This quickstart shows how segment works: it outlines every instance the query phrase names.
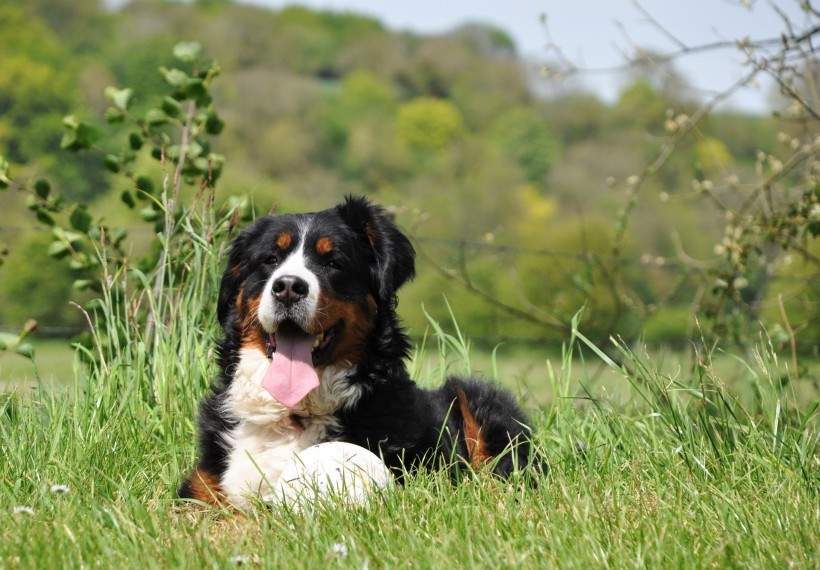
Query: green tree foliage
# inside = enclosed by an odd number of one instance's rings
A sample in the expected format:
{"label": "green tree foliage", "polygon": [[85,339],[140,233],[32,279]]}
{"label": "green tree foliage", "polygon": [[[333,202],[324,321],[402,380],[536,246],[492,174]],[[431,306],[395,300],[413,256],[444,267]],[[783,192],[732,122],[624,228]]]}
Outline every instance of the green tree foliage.
{"label": "green tree foliage", "polygon": [[340,13],[329,11],[313,11],[306,8],[292,6],[284,9],[277,15],[277,26],[283,33],[287,41],[288,51],[291,55],[294,70],[322,77],[330,78],[339,76],[338,54],[343,46],[355,40],[383,33],[383,27],[377,20],[349,13]]}
{"label": "green tree foliage", "polygon": [[525,108],[518,108],[509,111],[499,117],[493,129],[493,134],[497,138],[505,153],[518,163],[523,169],[528,180],[535,183],[543,183],[547,174],[557,158],[559,150],[559,144],[551,129],[542,116],[533,109]]}
{"label": "green tree foliage", "polygon": [[[188,69],[184,78],[168,71],[180,67],[171,50],[182,39],[203,38],[225,79],[207,90],[222,113],[209,121],[206,101],[196,119],[204,130],[217,124],[226,167],[221,170],[207,136],[191,149],[200,175],[213,165],[220,177],[215,199],[249,211],[313,209],[331,205],[347,193],[367,193],[394,209],[399,223],[419,238],[419,277],[403,294],[414,333],[426,328],[421,303],[442,323],[450,319],[441,292],[446,292],[459,320],[476,336],[561,335],[555,321],[564,323],[585,303],[588,331],[637,335],[635,323],[651,316],[658,336],[679,329],[670,325],[703,289],[704,306],[713,299],[709,279],[726,284],[754,264],[735,266],[716,276],[697,264],[715,265],[714,243],[725,237],[727,218],[713,204],[736,205],[725,196],[758,174],[793,185],[794,172],[780,180],[775,168],[789,163],[778,140],[797,152],[813,137],[811,123],[713,112],[697,124],[697,137],[685,137],[694,108],[670,65],[637,68],[615,104],[609,106],[588,93],[567,89],[548,99],[539,96],[508,35],[490,26],[473,23],[436,36],[392,32],[368,16],[291,7],[276,11],[232,2],[134,1],[109,14],[97,0],[16,0],[0,5],[0,151],[14,171],[35,182],[42,174],[53,180],[55,189],[42,195],[87,198],[93,224],[133,226],[143,216],[157,223],[167,219],[161,207],[162,169],[149,154],[179,158],[179,141],[166,140],[184,115],[182,101],[187,82],[200,79]],[[785,234],[792,220],[808,219],[811,203],[791,212],[778,210],[745,251],[769,254],[770,240],[794,247]],[[30,206],[43,219],[75,218],[69,232],[85,232],[83,212],[33,197]],[[766,292],[787,270],[778,265],[744,277],[749,282],[738,300]],[[133,234],[116,245],[132,259],[147,255],[151,239]],[[1,193],[0,223],[16,224],[21,203]],[[785,298],[788,314],[799,313],[808,292]],[[656,158],[659,146],[674,149],[658,170],[643,170]],[[61,140],[66,148],[96,148],[92,153],[69,155],[57,151]],[[114,129],[92,129],[104,113]],[[182,201],[192,198],[200,188],[182,187]],[[99,93],[105,85],[114,85],[107,100]],[[89,242],[79,252],[90,257],[94,249]],[[168,95],[169,77],[180,93]],[[114,208],[123,198],[135,208]],[[770,310],[758,310],[755,315],[776,318]],[[0,279],[0,296],[8,285]],[[62,127],[63,115],[74,114]]]}
{"label": "green tree foliage", "polygon": [[568,146],[589,139],[606,136],[606,131],[610,117],[610,111],[603,102],[594,95],[581,92],[574,92],[568,95],[562,95],[552,99],[544,105],[544,115],[547,122],[552,125],[555,133],[563,145]]}
{"label": "green tree foliage", "polygon": [[375,116],[382,118],[388,117],[394,113],[398,105],[399,100],[397,94],[391,85],[374,74],[364,70],[350,72],[341,83],[338,102],[338,109],[352,122]]}
{"label": "green tree foliage", "polygon": [[48,326],[76,326],[84,324],[84,317],[78,308],[70,305],[71,301],[81,301],[72,289],[74,277],[66,268],[64,263],[47,254],[47,249],[52,240],[48,232],[37,232],[28,234],[16,242],[7,262],[0,268],[3,284],[0,294],[0,321],[6,326],[21,327],[28,319],[33,319]]}
{"label": "green tree foliage", "polygon": [[621,92],[613,110],[614,119],[620,126],[627,125],[646,131],[659,131],[665,119],[667,111],[670,107],[671,101],[656,90],[648,79],[639,78],[633,83],[629,85]]}
{"label": "green tree foliage", "polygon": [[510,58],[516,55],[516,46],[514,41],[510,35],[502,29],[488,24],[478,23],[469,23],[458,27],[454,30],[452,35],[457,38],[465,41],[481,54],[497,57],[505,57]]}
{"label": "green tree foliage", "polygon": [[453,104],[445,100],[428,97],[422,97],[411,101],[401,106],[397,116],[397,135],[402,143],[414,149],[425,151],[441,150],[464,132],[463,120],[459,111]]}
{"label": "green tree foliage", "polygon": [[[820,339],[820,287],[816,267],[798,255],[791,254],[785,257],[777,269],[776,275],[780,278],[770,288],[762,314],[765,321],[770,324],[770,331],[776,334],[776,340],[784,345],[789,342],[789,328],[797,339]],[[807,245],[807,250],[815,257],[820,258],[820,238],[812,238]],[[820,225],[820,206],[816,214],[817,222]]]}
{"label": "green tree foliage", "polygon": [[73,51],[80,54],[92,53],[106,43],[110,39],[109,34],[111,30],[111,18],[102,0],[7,0],[7,2],[23,7],[26,11],[30,18],[40,19]]}
{"label": "green tree foliage", "polygon": [[23,9],[15,6],[0,6],[0,34],[3,38],[0,49],[3,70],[0,74],[0,147],[10,160],[23,163],[32,160],[40,154],[55,150],[60,134],[59,119],[72,108],[74,86],[71,69],[62,64],[63,53],[59,41],[45,25],[38,21],[28,18]]}

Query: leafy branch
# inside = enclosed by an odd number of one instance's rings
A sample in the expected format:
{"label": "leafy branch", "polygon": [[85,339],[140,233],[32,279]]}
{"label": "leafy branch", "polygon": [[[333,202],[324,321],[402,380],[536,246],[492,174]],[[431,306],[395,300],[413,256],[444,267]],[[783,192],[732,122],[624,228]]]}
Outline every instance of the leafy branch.
{"label": "leafy branch", "polygon": [[[149,251],[141,256],[129,257],[127,250],[127,230],[106,226],[102,216],[93,216],[89,204],[71,203],[42,177],[31,181],[15,181],[10,175],[10,164],[0,156],[0,189],[9,188],[27,194],[26,204],[41,223],[51,228],[53,241],[48,247],[48,254],[56,258],[65,258],[77,275],[74,285],[78,290],[89,289],[102,293],[111,293],[113,275],[132,270],[152,274],[151,292],[155,303],[149,304],[145,318],[145,336],[152,339],[158,314],[162,312],[162,290],[169,282],[169,273],[184,262],[185,234],[178,231],[178,222],[183,214],[181,197],[184,187],[195,187],[198,193],[212,191],[222,169],[225,158],[211,150],[211,137],[219,135],[225,125],[214,108],[210,87],[221,71],[217,63],[201,57],[201,46],[195,42],[181,42],[172,49],[179,67],[159,69],[169,91],[159,96],[159,104],[142,112],[134,110],[135,93],[132,88],[107,87],[105,94],[111,103],[103,117],[112,131],[107,140],[124,142],[110,148],[101,144],[102,130],[98,124],[70,115],[62,120],[65,130],[61,143],[62,148],[72,152],[91,151],[101,156],[103,167],[111,173],[125,178],[130,183],[120,195],[121,202],[130,210],[135,210],[140,201],[143,205],[139,212],[143,221],[153,224],[155,236]],[[158,188],[152,173],[145,170],[143,155],[148,155],[161,167],[162,181]],[[168,165],[173,169],[170,177],[167,171]],[[223,230],[229,232],[230,222]]]}

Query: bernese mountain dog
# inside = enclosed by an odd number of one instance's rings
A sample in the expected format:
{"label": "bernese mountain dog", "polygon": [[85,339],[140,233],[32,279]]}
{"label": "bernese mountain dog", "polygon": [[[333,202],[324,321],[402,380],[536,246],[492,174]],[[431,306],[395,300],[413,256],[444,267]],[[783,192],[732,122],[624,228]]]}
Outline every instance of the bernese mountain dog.
{"label": "bernese mountain dog", "polygon": [[415,275],[414,248],[384,209],[363,198],[349,198],[339,206],[316,213],[266,216],[255,221],[234,239],[220,288],[217,313],[224,335],[218,347],[219,375],[210,395],[201,403],[199,422],[200,463],[179,489],[179,496],[217,505],[248,506],[248,499],[270,494],[288,460],[302,449],[326,441],[350,442],[371,450],[399,477],[420,467],[487,468],[503,478],[526,467],[531,458],[530,430],[525,416],[511,395],[492,384],[474,379],[450,378],[437,390],[420,389],[410,378],[405,363],[411,344],[396,314],[397,290]]}

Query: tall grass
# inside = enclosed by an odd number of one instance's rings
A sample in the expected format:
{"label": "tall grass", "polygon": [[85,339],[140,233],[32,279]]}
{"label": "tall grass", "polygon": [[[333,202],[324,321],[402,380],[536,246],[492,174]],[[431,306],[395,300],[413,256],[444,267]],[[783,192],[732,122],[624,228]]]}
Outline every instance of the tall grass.
{"label": "tall grass", "polygon": [[[550,381],[552,398],[547,406],[530,410],[538,445],[549,466],[535,487],[469,476],[456,487],[442,473],[422,473],[366,509],[350,509],[331,502],[314,513],[295,513],[283,508],[261,506],[246,513],[212,513],[176,501],[174,492],[183,474],[194,462],[196,405],[213,376],[214,303],[223,250],[210,238],[219,222],[192,210],[177,226],[187,245],[166,269],[166,282],[157,299],[151,291],[152,276],[134,272],[106,276],[106,287],[92,314],[96,333],[90,346],[78,348],[69,394],[54,394],[41,387],[32,394],[5,393],[0,398],[0,513],[5,517],[0,544],[0,567],[41,568],[118,567],[150,568],[253,567],[563,567],[818,567],[820,526],[820,449],[816,419],[816,405],[798,401],[770,343],[763,335],[750,362],[743,361],[743,382],[753,388],[753,398],[740,399],[710,364],[716,348],[700,349],[696,366],[673,376],[661,371],[654,358],[616,342],[618,364],[588,341],[577,328],[567,341],[561,361],[542,380]],[[467,369],[470,353],[465,330],[448,336],[441,327],[433,327],[432,337],[420,346],[411,365],[415,377],[429,385],[448,368]],[[614,400],[574,382],[573,367],[586,366],[580,355],[606,362],[630,388],[627,397]],[[146,335],[144,313],[153,307],[156,326]],[[432,373],[420,364],[430,359],[439,363]]]}

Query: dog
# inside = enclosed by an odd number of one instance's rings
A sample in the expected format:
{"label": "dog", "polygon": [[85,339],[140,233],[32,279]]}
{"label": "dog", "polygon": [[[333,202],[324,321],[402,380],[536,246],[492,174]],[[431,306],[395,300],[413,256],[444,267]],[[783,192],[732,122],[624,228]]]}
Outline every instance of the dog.
{"label": "dog", "polygon": [[178,496],[216,505],[248,506],[253,497],[270,495],[286,463],[300,450],[325,441],[349,442],[373,451],[399,478],[421,467],[486,468],[501,477],[526,468],[532,457],[531,433],[526,418],[511,394],[488,382],[470,378],[449,378],[436,390],[420,389],[411,379],[405,365],[411,342],[396,314],[397,291],[415,275],[415,250],[386,210],[364,198],[350,197],[336,207],[315,213],[266,216],[255,221],[234,239],[219,291],[217,314],[224,335],[218,346],[219,375],[210,395],[202,401],[199,416],[199,463],[179,489]]}

